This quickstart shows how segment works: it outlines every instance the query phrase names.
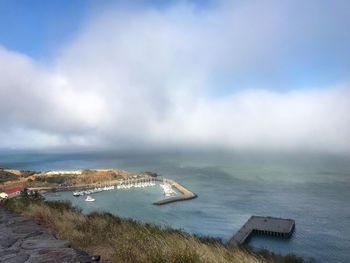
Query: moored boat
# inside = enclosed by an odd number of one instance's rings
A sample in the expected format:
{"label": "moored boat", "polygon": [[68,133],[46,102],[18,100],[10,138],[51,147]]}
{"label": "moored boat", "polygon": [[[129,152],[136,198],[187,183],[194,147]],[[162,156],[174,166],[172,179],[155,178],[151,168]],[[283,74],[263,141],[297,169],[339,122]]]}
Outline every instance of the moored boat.
{"label": "moored boat", "polygon": [[95,201],[95,199],[89,196],[86,196],[88,197],[84,200],[87,202],[91,202]]}

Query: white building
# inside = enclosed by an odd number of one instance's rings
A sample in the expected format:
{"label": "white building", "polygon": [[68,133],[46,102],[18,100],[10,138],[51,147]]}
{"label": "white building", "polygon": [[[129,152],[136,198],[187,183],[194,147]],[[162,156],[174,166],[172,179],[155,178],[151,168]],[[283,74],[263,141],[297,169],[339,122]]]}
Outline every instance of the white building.
{"label": "white building", "polygon": [[4,199],[8,198],[8,196],[5,192],[1,192],[0,195],[0,199]]}
{"label": "white building", "polygon": [[69,175],[71,174],[78,175],[82,174],[82,170],[58,170],[56,171],[49,171],[45,172],[45,175]]}

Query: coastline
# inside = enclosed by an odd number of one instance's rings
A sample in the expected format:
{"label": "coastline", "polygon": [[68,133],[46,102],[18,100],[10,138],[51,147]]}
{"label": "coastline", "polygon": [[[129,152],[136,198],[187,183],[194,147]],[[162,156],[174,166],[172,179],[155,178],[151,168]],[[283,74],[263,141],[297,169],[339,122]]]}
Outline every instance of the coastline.
{"label": "coastline", "polygon": [[[198,195],[194,193],[179,183],[174,180],[165,178],[163,179],[158,179],[158,178],[154,181],[163,182],[169,184],[174,188],[176,189],[179,194],[175,196],[166,198],[153,202],[154,205],[163,205],[171,203],[180,201],[184,201],[194,199],[198,197]],[[28,188],[29,191],[39,191],[41,194],[45,194],[47,192],[57,192],[72,191],[85,190],[100,186],[97,184],[91,184],[89,185],[72,186],[56,187],[36,187]],[[121,184],[120,180],[116,183],[114,182],[109,185],[113,186],[117,186]],[[148,178],[141,178],[144,179],[150,179]]]}
{"label": "coastline", "polygon": [[[175,187],[177,191],[181,194],[181,198],[166,198],[159,201],[156,202],[158,202],[171,203],[176,201],[189,200],[197,197],[197,195],[189,190],[184,186],[174,180],[168,179],[160,179],[159,177],[154,180],[161,182],[163,181],[168,183]],[[100,184],[96,183],[98,184],[79,185],[71,186],[52,186],[34,187],[30,188],[30,190],[51,191],[71,191],[75,189],[81,189],[88,188],[93,186],[97,186]],[[120,183],[121,180],[112,180],[112,182],[116,181],[114,182]],[[135,176],[135,174],[129,174],[129,176]]]}
{"label": "coastline", "polygon": [[[49,192],[74,191],[85,190],[106,186],[112,186],[116,187],[120,186],[124,183],[136,183],[142,181],[152,180],[164,183],[175,189],[178,194],[174,196],[164,198],[160,200],[153,202],[154,205],[163,205],[175,202],[190,200],[198,197],[197,195],[179,183],[174,180],[166,178],[159,178],[157,174],[149,172],[142,172],[134,174],[126,171],[115,169],[99,169],[97,170],[94,169],[90,170],[53,170],[38,173],[32,172],[31,177],[24,181],[22,186],[33,192],[37,191],[42,194]],[[59,184],[59,185],[51,183],[51,185],[41,185],[31,186],[29,183],[26,187],[27,182],[33,183],[33,177],[35,183],[37,179],[45,181],[51,178],[58,178],[63,179],[69,177],[71,182],[73,178],[80,178],[80,181],[89,181],[89,183],[76,183],[72,185],[64,184],[66,185]],[[21,176],[21,170],[5,170],[10,171],[17,176]],[[112,178],[119,175],[118,179],[114,179]],[[90,177],[95,179],[85,179]],[[105,177],[101,179],[102,175]],[[87,177],[83,180],[84,176]]]}

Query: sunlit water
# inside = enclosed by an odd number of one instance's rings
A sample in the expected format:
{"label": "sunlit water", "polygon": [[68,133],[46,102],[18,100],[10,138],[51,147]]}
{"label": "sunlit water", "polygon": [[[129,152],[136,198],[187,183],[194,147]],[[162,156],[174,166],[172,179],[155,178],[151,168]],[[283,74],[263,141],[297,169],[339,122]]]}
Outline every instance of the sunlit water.
{"label": "sunlit water", "polygon": [[225,242],[242,226],[251,215],[264,215],[296,219],[296,231],[290,240],[265,237],[253,237],[248,244],[257,248],[265,248],[284,254],[291,252],[307,258],[312,257],[322,262],[350,262],[350,158],[329,156],[270,156],[219,154],[146,154],[142,155],[102,154],[29,154],[8,153],[0,155],[0,165],[14,168],[43,170],[56,169],[101,168],[119,168],[131,171],[154,171],[168,178],[175,179],[199,195],[198,199],[162,206],[153,206],[153,202],[163,197],[159,186],[126,190],[108,191],[94,194],[95,202],[85,202],[83,197],[75,198],[70,191],[48,195],[47,199],[61,199],[70,200],[75,205],[82,208],[84,212],[98,211],[107,211],[117,215],[182,229],[193,233],[222,238]]}

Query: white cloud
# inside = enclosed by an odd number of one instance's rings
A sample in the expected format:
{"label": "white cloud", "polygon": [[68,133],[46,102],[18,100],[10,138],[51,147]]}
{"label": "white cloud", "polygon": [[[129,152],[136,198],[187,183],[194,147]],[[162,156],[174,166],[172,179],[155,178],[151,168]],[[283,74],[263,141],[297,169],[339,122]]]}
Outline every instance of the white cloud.
{"label": "white cloud", "polygon": [[[0,108],[1,128],[0,147],[34,148],[39,147],[96,147],[114,149],[132,147],[160,147],[164,148],[201,146],[233,149],[294,150],[305,150],[350,153],[350,116],[350,85],[282,91],[273,85],[267,89],[254,88],[226,91],[226,96],[213,96],[221,86],[234,85],[234,81],[243,76],[271,75],[276,78],[285,71],[280,68],[290,63],[290,56],[298,53],[313,40],[323,39],[329,34],[346,40],[338,26],[344,22],[344,16],[338,14],[338,20],[328,23],[341,33],[324,33],[314,21],[324,14],[324,9],[313,10],[307,17],[302,13],[298,22],[292,16],[296,14],[295,5],[271,1],[263,3],[253,2],[232,5],[226,2],[210,9],[198,9],[186,2],[160,10],[155,9],[118,11],[112,10],[95,17],[73,41],[65,45],[50,68],[28,57],[0,48]],[[299,25],[305,21],[305,32]],[[315,33],[308,38],[307,32]]]}

